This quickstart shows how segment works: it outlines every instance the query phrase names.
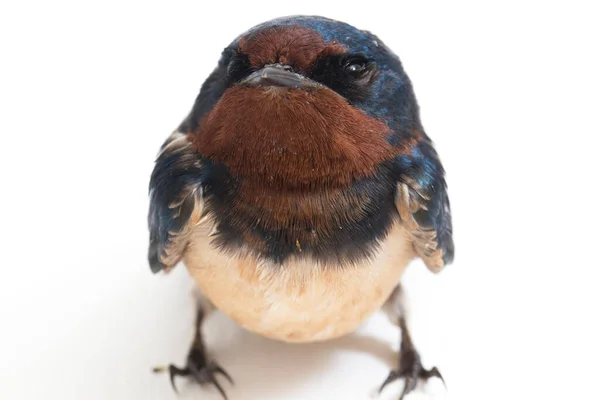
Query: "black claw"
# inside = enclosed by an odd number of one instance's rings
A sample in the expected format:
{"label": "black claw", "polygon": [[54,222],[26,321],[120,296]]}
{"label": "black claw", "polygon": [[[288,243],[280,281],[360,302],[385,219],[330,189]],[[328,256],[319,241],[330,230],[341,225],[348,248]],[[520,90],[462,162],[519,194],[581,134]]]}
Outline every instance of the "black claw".
{"label": "black claw", "polygon": [[[189,376],[191,373],[189,369],[187,368],[181,369],[176,366],[171,364],[168,367],[169,376],[172,388],[178,394],[178,390],[175,383],[175,377],[178,376]],[[154,372],[162,372],[165,370],[161,368],[156,368],[155,367]]]}
{"label": "black claw", "polygon": [[175,381],[175,376],[189,377],[201,385],[210,384],[215,386],[225,400],[227,400],[226,394],[216,378],[216,374],[221,374],[233,385],[233,380],[225,370],[214,361],[208,362],[206,355],[205,346],[202,337],[201,328],[204,317],[204,311],[201,306],[197,311],[196,322],[196,334],[187,356],[186,367],[182,369],[172,364],[166,367],[158,367],[153,369],[154,373],[163,372],[169,372],[170,380],[174,391],[178,393]]}
{"label": "black claw", "polygon": [[405,381],[405,385],[402,393],[400,397],[399,396],[399,400],[403,400],[404,396],[411,392],[416,388],[418,380],[416,378],[412,377],[406,377]]}
{"label": "black claw", "polygon": [[185,377],[190,376],[201,385],[209,383],[215,386],[225,400],[228,400],[225,391],[215,378],[215,374],[219,373],[225,377],[232,385],[234,380],[229,375],[222,367],[215,363],[211,363],[203,368],[197,368],[193,365],[189,365],[182,369],[172,364],[167,367],[158,367],[153,369],[153,372],[158,373],[169,371],[171,385],[176,393],[179,393],[175,383],[175,377],[180,376]]}
{"label": "black claw", "polygon": [[183,371],[179,369],[175,366],[170,364],[169,369],[169,374],[171,385],[173,389],[178,394],[178,390],[175,383],[175,379],[174,379],[176,375],[182,375]]}
{"label": "black claw", "polygon": [[228,399],[224,390],[218,382],[215,377],[214,374],[210,373],[209,372],[209,377],[210,381],[218,390],[224,399],[224,400],[228,400]]}
{"label": "black claw", "polygon": [[214,371],[215,373],[219,373],[225,377],[230,383],[230,384],[234,385],[234,382],[230,375],[225,371],[222,367],[215,363],[216,364],[213,364]]}
{"label": "black claw", "polygon": [[382,384],[379,389],[378,391],[379,395],[387,385],[391,383],[400,378],[400,376],[396,371],[392,370],[391,370],[388,376]]}
{"label": "black claw", "polygon": [[226,393],[222,387],[216,379],[216,374],[219,373],[223,375],[231,384],[233,384],[233,380],[225,370],[220,366],[214,362],[212,362],[205,367],[200,373],[196,374],[197,381],[201,384],[206,383],[210,383],[214,385],[220,393],[224,399],[224,400],[228,400]]}
{"label": "black claw", "polygon": [[419,379],[427,381],[429,379],[433,377],[437,377],[443,382],[445,387],[445,382],[440,372],[437,367],[433,367],[432,369],[428,370],[422,367],[422,365],[418,361],[409,367],[403,368],[399,371],[391,370],[388,376],[379,389],[379,394],[389,384],[396,380],[404,378],[405,383],[404,388],[400,397],[399,400],[403,400],[405,396],[414,390],[417,386]]}
{"label": "black claw", "polygon": [[178,390],[175,383],[175,376],[187,376],[191,374],[188,368],[181,369],[176,366],[172,364],[166,367],[157,367],[153,368],[153,373],[160,373],[168,371],[172,388],[178,394]]}
{"label": "black claw", "polygon": [[420,378],[426,380],[430,378],[436,377],[440,379],[446,388],[446,384],[445,381],[438,368],[434,367],[430,370],[423,369],[421,372],[420,377]]}

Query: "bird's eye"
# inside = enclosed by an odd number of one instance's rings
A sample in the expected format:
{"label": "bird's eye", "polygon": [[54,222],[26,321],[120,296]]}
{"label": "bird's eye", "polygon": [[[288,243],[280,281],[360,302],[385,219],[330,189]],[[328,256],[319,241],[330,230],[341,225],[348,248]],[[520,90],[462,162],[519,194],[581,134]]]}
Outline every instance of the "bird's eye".
{"label": "bird's eye", "polygon": [[349,74],[356,77],[359,77],[368,70],[368,66],[369,62],[364,56],[356,55],[357,56],[352,56],[345,60],[343,64],[344,70]]}
{"label": "bird's eye", "polygon": [[247,56],[237,54],[232,57],[227,67],[227,74],[232,82],[236,82],[242,79],[251,73],[253,69],[247,57]]}
{"label": "bird's eye", "polygon": [[363,64],[353,63],[355,64],[351,64],[346,67],[347,70],[352,73],[356,73],[362,71],[365,67],[365,65]]}

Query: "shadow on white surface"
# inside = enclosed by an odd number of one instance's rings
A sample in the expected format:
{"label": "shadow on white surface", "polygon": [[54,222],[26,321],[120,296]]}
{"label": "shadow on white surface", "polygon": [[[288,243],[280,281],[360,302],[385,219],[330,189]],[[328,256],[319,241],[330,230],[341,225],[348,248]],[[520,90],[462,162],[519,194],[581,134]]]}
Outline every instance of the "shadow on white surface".
{"label": "shadow on white surface", "polygon": [[[203,329],[210,356],[226,369],[235,381],[233,387],[223,378],[219,379],[230,400],[279,399],[321,399],[325,398],[366,399],[378,398],[382,400],[397,399],[402,389],[402,382],[391,383],[380,396],[376,391],[386,377],[390,369],[396,366],[399,332],[382,313],[375,314],[354,333],[338,339],[319,343],[301,344],[291,344],[270,340],[247,331],[219,312],[215,312],[206,321]],[[172,392],[167,374],[151,375],[151,386],[158,399],[219,399],[220,395],[215,388],[209,386],[201,387],[185,378],[175,378],[179,394]],[[164,357],[157,361],[158,365],[171,362],[181,366],[184,361],[192,335],[193,325],[193,301],[189,295],[189,304],[185,307],[187,315],[178,323],[178,327],[187,324],[185,339],[169,349],[149,349]],[[442,399],[436,395],[445,393],[442,383],[433,379],[428,385],[421,385],[406,399]],[[145,369],[150,372],[151,364]],[[142,391],[148,394],[148,387]]]}
{"label": "shadow on white surface", "polygon": [[[390,368],[396,367],[396,345],[368,334],[369,328],[388,322],[382,315],[373,316],[358,332],[338,339],[320,343],[304,344],[290,344],[269,340],[244,330],[222,314],[217,312],[206,323],[207,343],[212,355],[232,376],[235,381],[235,386],[229,385],[224,379],[220,379],[230,399],[314,399],[331,398],[362,399],[377,398],[377,388],[383,382]],[[209,387],[202,388],[186,379],[180,379],[176,382],[180,395],[173,394],[172,398],[188,399],[209,398],[219,399],[218,391]],[[398,382],[388,386],[379,399],[397,398],[403,385]],[[168,386],[167,374],[158,379],[159,385]]]}
{"label": "shadow on white surface", "polygon": [[[28,281],[31,288],[18,304],[5,304],[10,323],[3,330],[0,399],[118,400],[219,399],[221,395],[212,387],[201,388],[183,378],[177,380],[179,394],[173,393],[167,374],[152,374],[153,367],[170,363],[181,365],[185,360],[193,334],[194,300],[191,294],[192,282],[184,266],[178,266],[168,276],[152,275],[143,257],[146,247],[144,226],[121,236],[110,253],[98,248],[81,248],[82,257],[72,257],[64,268],[41,270],[35,277],[23,270],[23,282]],[[311,344],[290,344],[270,340],[246,331],[219,311],[207,318],[204,329],[208,351],[233,377],[235,385],[223,384],[230,400],[281,399],[346,399],[367,400],[375,397],[382,400],[397,399],[401,390],[400,382],[389,385],[381,396],[373,395],[395,364],[399,342],[399,330],[381,313],[376,313],[355,333],[336,340]],[[446,379],[452,381],[453,368],[446,363],[445,334],[438,328],[445,325],[443,316],[435,305],[445,281],[431,278],[424,267],[415,265],[404,278],[417,284],[411,331],[426,366],[437,365]],[[442,398],[436,394],[445,392],[441,383],[433,381],[410,396],[406,400]],[[421,397],[435,388],[436,396]],[[99,236],[90,242],[103,243]],[[58,275],[63,279],[49,279]]]}

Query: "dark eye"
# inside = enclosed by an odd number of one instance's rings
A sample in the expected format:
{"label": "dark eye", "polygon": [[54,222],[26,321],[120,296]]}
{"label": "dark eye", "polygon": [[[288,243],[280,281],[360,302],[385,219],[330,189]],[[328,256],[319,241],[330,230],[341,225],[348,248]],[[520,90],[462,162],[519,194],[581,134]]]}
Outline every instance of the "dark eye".
{"label": "dark eye", "polygon": [[356,55],[348,58],[344,61],[343,66],[345,71],[352,76],[359,77],[363,75],[368,69],[369,61],[364,56]]}
{"label": "dark eye", "polygon": [[317,58],[310,71],[307,72],[307,76],[313,80],[326,86],[344,97],[351,102],[358,102],[367,99],[370,95],[371,84],[378,78],[378,67],[374,60],[368,58],[360,54],[337,54],[335,55],[323,55]]}
{"label": "dark eye", "polygon": [[235,54],[231,59],[227,67],[227,74],[229,78],[232,82],[236,82],[242,79],[252,73],[254,69],[251,66],[247,56],[240,54]]}

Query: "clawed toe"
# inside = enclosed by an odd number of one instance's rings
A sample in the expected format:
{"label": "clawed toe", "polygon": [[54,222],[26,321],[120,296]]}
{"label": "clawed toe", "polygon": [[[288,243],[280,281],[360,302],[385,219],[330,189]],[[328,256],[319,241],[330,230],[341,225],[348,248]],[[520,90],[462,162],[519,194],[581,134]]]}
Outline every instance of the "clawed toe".
{"label": "clawed toe", "polygon": [[202,367],[197,367],[193,364],[189,364],[183,369],[171,364],[167,367],[158,367],[153,369],[154,373],[166,372],[168,371],[170,378],[171,384],[175,392],[178,392],[175,382],[175,376],[190,377],[200,385],[211,384],[215,386],[225,400],[227,400],[227,396],[224,390],[217,380],[215,375],[219,374],[223,375],[231,384],[234,384],[233,380],[229,374],[220,366],[216,362],[212,362]]}
{"label": "clawed toe", "polygon": [[399,400],[403,400],[406,395],[414,390],[418,383],[419,379],[426,381],[431,378],[436,377],[440,379],[445,384],[443,377],[436,366],[429,370],[423,368],[419,361],[407,368],[404,368],[400,371],[392,370],[379,389],[380,394],[387,385],[399,379],[405,379],[405,386]]}

